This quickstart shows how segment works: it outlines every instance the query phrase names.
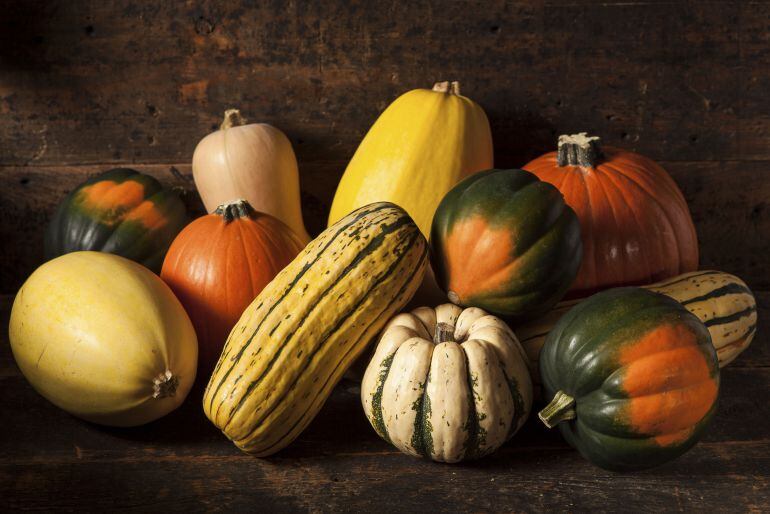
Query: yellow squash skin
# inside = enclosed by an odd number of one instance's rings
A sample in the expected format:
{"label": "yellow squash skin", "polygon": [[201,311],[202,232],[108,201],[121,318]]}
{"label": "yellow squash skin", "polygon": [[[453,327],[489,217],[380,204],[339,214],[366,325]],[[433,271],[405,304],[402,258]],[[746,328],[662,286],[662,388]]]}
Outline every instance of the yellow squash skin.
{"label": "yellow squash skin", "polygon": [[155,420],[178,407],[187,395],[195,378],[197,359],[197,340],[192,324],[180,303],[162,280],[143,266],[120,256],[98,252],[82,251],[63,255],[39,267],[24,284],[16,296],[12,309],[9,332],[13,354],[22,373],[39,393],[57,406],[82,419],[110,426],[135,426]]}
{"label": "yellow squash skin", "polygon": [[428,236],[434,212],[443,196],[460,180],[473,173],[493,167],[493,148],[489,124],[483,109],[471,100],[459,94],[459,87],[455,81],[451,85],[445,82],[434,85],[434,90],[420,89],[409,91],[398,98],[380,115],[363,140],[346,169],[334,197],[329,218],[330,225],[360,206],[379,201],[392,202],[404,208],[415,221],[424,235]]}
{"label": "yellow squash skin", "polygon": [[406,304],[420,283],[426,265],[427,243],[414,223],[403,210],[390,203],[377,203],[359,209],[323,232],[267,286],[245,311],[231,333],[205,392],[203,405],[206,416],[241,449],[257,456],[271,455],[291,443],[315,416],[347,368],[390,318]]}

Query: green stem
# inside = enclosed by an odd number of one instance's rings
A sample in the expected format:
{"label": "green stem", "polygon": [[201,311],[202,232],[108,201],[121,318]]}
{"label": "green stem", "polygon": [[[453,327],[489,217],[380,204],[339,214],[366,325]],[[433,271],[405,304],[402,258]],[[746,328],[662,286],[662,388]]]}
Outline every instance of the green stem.
{"label": "green stem", "polygon": [[554,396],[551,402],[537,414],[540,419],[548,428],[553,428],[558,424],[564,421],[575,419],[576,415],[575,410],[575,399],[560,390]]}

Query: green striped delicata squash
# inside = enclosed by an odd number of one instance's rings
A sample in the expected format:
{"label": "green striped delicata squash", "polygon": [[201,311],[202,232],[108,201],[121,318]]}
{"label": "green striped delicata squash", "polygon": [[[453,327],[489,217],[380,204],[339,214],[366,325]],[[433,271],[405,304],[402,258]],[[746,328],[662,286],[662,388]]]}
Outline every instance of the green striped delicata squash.
{"label": "green striped delicata squash", "polygon": [[176,193],[163,187],[155,178],[127,168],[117,168],[105,172],[90,179],[80,185],[61,202],[47,228],[44,241],[46,259],[51,259],[70,252],[85,250],[99,251],[116,254],[140,263],[158,273],[164,257],[172,241],[187,222],[185,206]]}
{"label": "green striped delicata squash", "polygon": [[662,464],[683,454],[699,440],[716,409],[720,381],[717,357],[707,329],[700,320],[671,297],[640,288],[617,288],[598,293],[580,303],[563,316],[549,334],[540,356],[541,377],[545,396],[551,402],[538,415],[549,428],[558,426],[568,443],[595,465],[611,470],[637,470]]}
{"label": "green striped delicata squash", "polygon": [[452,303],[465,307],[475,306],[508,320],[527,318],[546,312],[561,299],[574,280],[582,260],[582,246],[579,223],[574,211],[566,204],[559,190],[526,171],[514,169],[506,170],[493,169],[474,174],[458,184],[443,198],[433,218],[431,237],[431,264],[438,284]]}
{"label": "green striped delicata squash", "polygon": [[[708,329],[719,361],[720,368],[725,367],[750,345],[756,333],[757,325],[757,311],[756,300],[748,286],[739,278],[734,275],[718,271],[695,271],[642,287],[672,297],[701,320]],[[573,307],[584,300],[580,299],[561,302],[543,316],[516,326],[515,331],[527,355],[535,386],[540,385],[540,377],[537,371],[539,354],[548,334],[556,323]]]}
{"label": "green striped delicata squash", "polygon": [[421,307],[409,313],[399,314],[390,321],[382,335],[362,381],[361,394],[365,414],[379,435],[404,453],[450,463],[482,457],[494,451],[513,436],[529,416],[532,402],[532,386],[523,350],[514,334],[504,322],[478,308],[463,309],[450,303],[435,308]]}
{"label": "green striped delicata squash", "polygon": [[390,203],[374,203],[356,210],[324,231],[269,283],[246,310],[231,332],[204,394],[203,405],[206,416],[243,451],[259,456],[268,456],[290,444],[314,418],[343,374],[390,318],[407,303],[421,282],[427,262],[427,243],[413,220],[399,207]]}

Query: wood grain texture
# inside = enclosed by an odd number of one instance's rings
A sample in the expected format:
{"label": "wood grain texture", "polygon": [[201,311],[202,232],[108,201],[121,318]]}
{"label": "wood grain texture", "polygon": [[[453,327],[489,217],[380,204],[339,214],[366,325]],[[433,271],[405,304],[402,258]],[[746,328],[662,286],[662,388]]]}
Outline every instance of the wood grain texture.
{"label": "wood grain texture", "polygon": [[[5,332],[0,333],[0,410],[15,414],[6,418],[0,445],[0,510],[32,509],[97,510],[113,509],[181,511],[284,510],[321,511],[390,511],[395,498],[402,512],[423,512],[427,503],[435,512],[478,511],[652,510],[765,511],[770,505],[770,431],[766,422],[770,414],[770,354],[765,329],[770,321],[770,293],[759,294],[761,332],[753,345],[722,373],[722,389],[719,410],[704,440],[680,459],[653,470],[626,474],[610,473],[592,467],[563,442],[556,431],[548,431],[532,419],[513,440],[488,459],[459,465],[445,465],[408,457],[379,439],[362,414],[357,386],[343,381],[316,419],[294,444],[270,459],[257,459],[240,452],[204,418],[197,400],[189,399],[179,410],[153,424],[131,429],[104,428],[77,420],[49,404],[27,384],[13,362]],[[0,324],[6,325],[12,297],[0,298]]]}

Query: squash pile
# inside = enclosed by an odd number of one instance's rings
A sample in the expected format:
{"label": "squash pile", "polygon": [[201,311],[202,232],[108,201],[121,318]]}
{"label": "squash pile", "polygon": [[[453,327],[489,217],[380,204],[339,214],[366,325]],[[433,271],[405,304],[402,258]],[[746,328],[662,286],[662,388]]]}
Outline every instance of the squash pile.
{"label": "squash pile", "polygon": [[[203,404],[203,412],[238,448],[256,456],[270,456],[292,443],[316,416],[338,382],[358,358],[367,364],[361,383],[362,410],[378,436],[407,454],[447,463],[483,458],[510,440],[525,423],[538,397],[546,403],[537,416],[596,466],[612,470],[637,470],[665,463],[695,446],[718,407],[720,371],[750,344],[756,332],[757,308],[749,287],[736,276],[717,271],[698,271],[698,241],[685,199],[670,176],[656,162],[629,151],[601,146],[599,139],[583,133],[559,137],[558,148],[519,169],[494,169],[491,133],[484,109],[461,93],[458,82],[439,82],[430,90],[413,90],[396,99],[370,128],[343,174],[332,203],[328,228],[311,241],[302,221],[297,161],[288,138],[274,126],[246,122],[238,109],[228,109],[220,129],[202,139],[193,155],[193,179],[208,213],[188,224],[182,201],[152,177],[127,169],[110,170],[78,186],[57,208],[44,239],[48,261],[34,272],[18,292],[11,314],[10,339],[15,359],[32,386],[55,405],[83,419],[108,425],[131,426],[149,422],[174,410],[189,395]],[[402,312],[418,290],[437,301]]]}

